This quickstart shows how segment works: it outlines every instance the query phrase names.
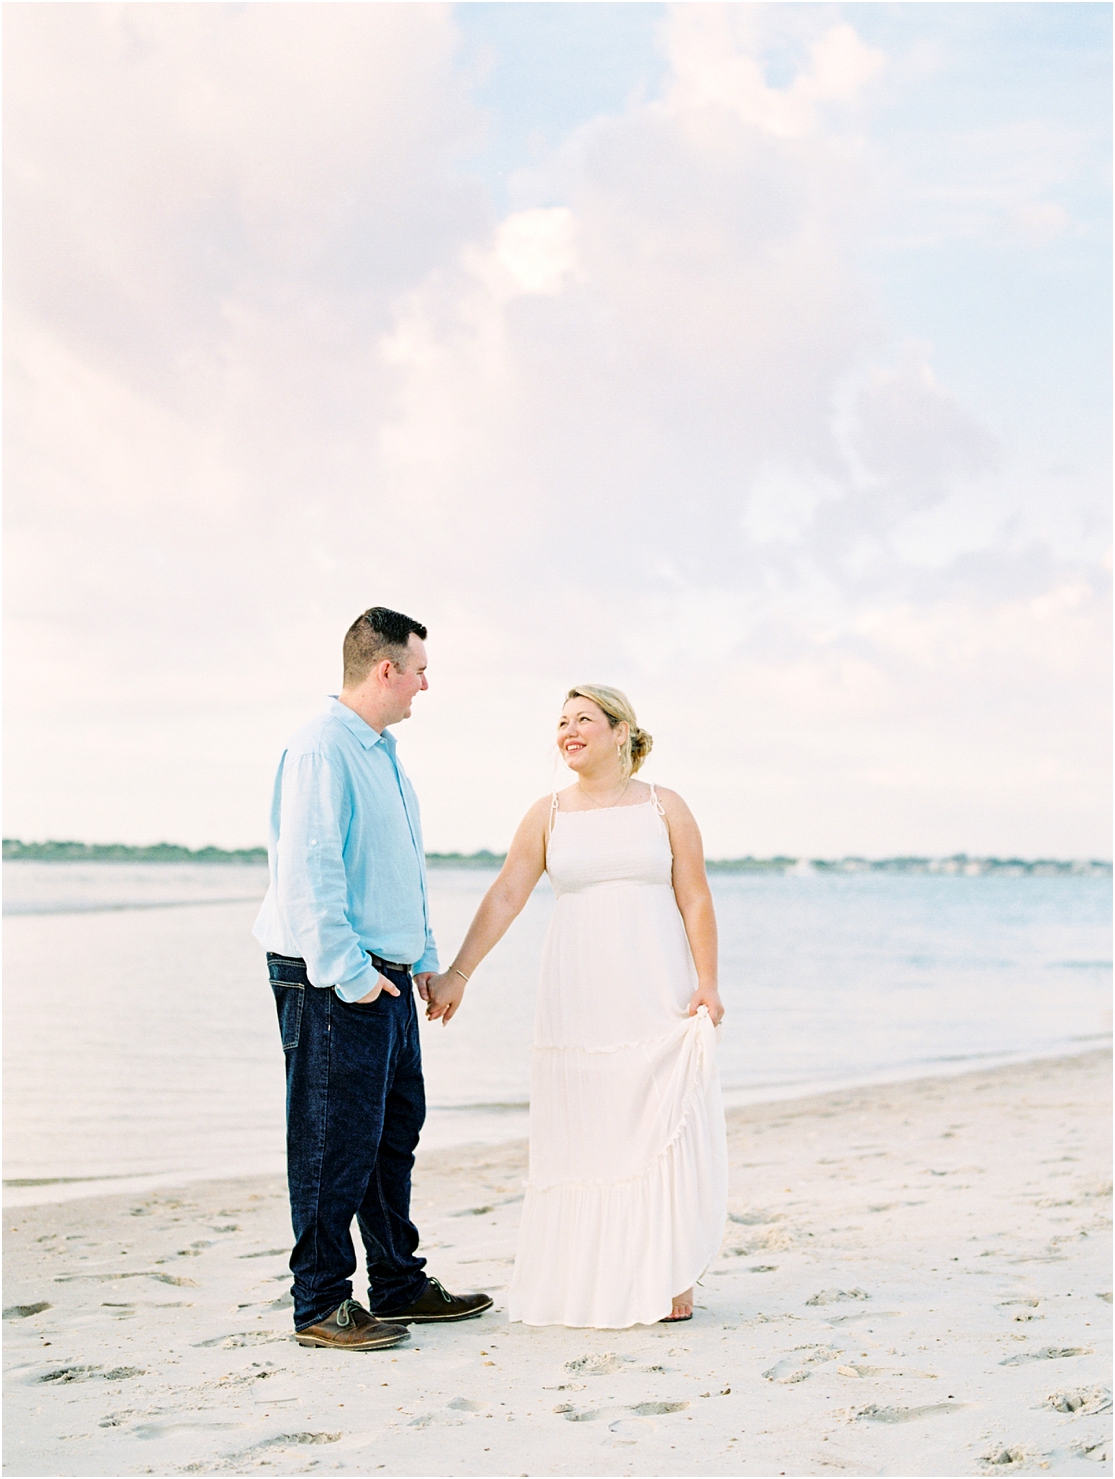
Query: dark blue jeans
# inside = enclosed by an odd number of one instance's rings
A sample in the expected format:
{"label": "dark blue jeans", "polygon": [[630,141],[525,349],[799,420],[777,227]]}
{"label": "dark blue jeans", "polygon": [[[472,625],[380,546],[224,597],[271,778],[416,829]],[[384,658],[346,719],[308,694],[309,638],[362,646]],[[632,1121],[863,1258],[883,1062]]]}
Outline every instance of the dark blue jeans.
{"label": "dark blue jeans", "polygon": [[414,1256],[420,1237],[410,1218],[411,1173],[425,1108],[417,1012],[411,982],[404,973],[383,972],[401,991],[399,998],[384,992],[370,1005],[345,1004],[332,989],[312,987],[303,961],[268,953],[268,969],[276,1001],[286,1063],[286,1086],[288,1180],[295,1245],[290,1259],[295,1329],[318,1323],[352,1295],[351,1278],[357,1266],[350,1226],[355,1216],[366,1252],[370,1309],[403,1309],[426,1289],[425,1259]]}

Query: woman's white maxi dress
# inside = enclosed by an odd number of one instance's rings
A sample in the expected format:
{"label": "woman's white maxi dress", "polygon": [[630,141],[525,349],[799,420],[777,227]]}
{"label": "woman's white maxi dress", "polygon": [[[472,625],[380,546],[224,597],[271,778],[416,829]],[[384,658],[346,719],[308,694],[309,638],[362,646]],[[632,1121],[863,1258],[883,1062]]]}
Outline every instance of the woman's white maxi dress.
{"label": "woman's white maxi dress", "polygon": [[555,797],[546,862],[557,900],[543,954],[536,1018],[531,1083],[529,1176],[509,1301],[509,1319],[530,1324],[617,1328],[658,1321],[670,1312],[672,1295],[685,1291],[701,1275],[719,1248],[726,1218],[727,1172],[725,1128],[715,1056],[715,1030],[706,1009],[687,1015],[697,976],[672,886],[672,852],[660,804],[652,789],[651,802],[575,813],[560,811]]}

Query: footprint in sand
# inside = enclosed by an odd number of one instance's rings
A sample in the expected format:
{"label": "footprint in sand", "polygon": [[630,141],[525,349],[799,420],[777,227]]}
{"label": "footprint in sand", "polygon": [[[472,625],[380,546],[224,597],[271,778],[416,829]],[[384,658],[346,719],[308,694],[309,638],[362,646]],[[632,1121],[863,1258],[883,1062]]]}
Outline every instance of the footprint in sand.
{"label": "footprint in sand", "polygon": [[[556,1414],[564,1416],[569,1422],[590,1422],[605,1419],[611,1419],[617,1422],[667,1415],[685,1410],[690,1404],[687,1400],[671,1402],[660,1402],[650,1401],[628,1406],[612,1406],[600,1409],[590,1409],[578,1412],[571,1403],[558,1404],[553,1410]],[[647,1424],[648,1429],[654,1424]]]}
{"label": "footprint in sand", "polygon": [[808,1367],[833,1361],[838,1357],[840,1351],[831,1347],[801,1347],[785,1356],[761,1375],[766,1379],[780,1384],[793,1384],[807,1379],[811,1374]]}
{"label": "footprint in sand", "polygon": [[77,1273],[55,1276],[55,1282],[72,1282],[85,1280],[104,1281],[111,1281],[129,1278],[147,1277],[173,1286],[198,1287],[197,1282],[187,1277],[147,1271]]}
{"label": "footprint in sand", "polygon": [[3,1320],[26,1318],[50,1309],[52,1305],[46,1300],[26,1305],[14,1305],[3,1309]]}
{"label": "footprint in sand", "polygon": [[1109,1445],[1106,1439],[1091,1445],[1081,1445],[1074,1451],[1082,1457],[1096,1462],[1107,1462],[1109,1455]]}
{"label": "footprint in sand", "polygon": [[887,1423],[901,1423],[958,1410],[966,1404],[954,1402],[942,1402],[935,1404],[908,1408],[904,1407],[879,1406],[874,1404],[855,1410],[853,1414],[855,1419]]}
{"label": "footprint in sand", "polygon": [[628,1363],[627,1359],[613,1352],[606,1352],[599,1354],[586,1354],[568,1361],[564,1365],[564,1370],[572,1374],[600,1375],[611,1374],[624,1370]]}
{"label": "footprint in sand", "polygon": [[111,1381],[118,1381],[130,1379],[146,1374],[143,1369],[134,1367],[118,1367],[105,1370],[98,1366],[76,1365],[56,1369],[39,1376],[36,1380],[40,1383],[64,1384],[95,1379]]}
{"label": "footprint in sand", "polygon": [[1112,1392],[1103,1386],[1091,1386],[1091,1387],[1057,1391],[1046,1397],[1046,1404],[1059,1412],[1082,1415],[1091,1415],[1112,1410]]}
{"label": "footprint in sand", "polygon": [[868,1300],[871,1296],[865,1291],[857,1287],[847,1290],[833,1288],[823,1289],[805,1301],[807,1306],[821,1306],[839,1302]]}
{"label": "footprint in sand", "polygon": [[1002,1448],[981,1456],[981,1461],[986,1464],[1000,1467],[1004,1467],[1024,1462],[1030,1455],[1023,1448],[1015,1446]]}
{"label": "footprint in sand", "polygon": [[[224,1455],[218,1460],[204,1465],[205,1470],[243,1473],[249,1465],[268,1465],[279,1458],[282,1450],[298,1446],[336,1443],[345,1435],[341,1432],[298,1432],[279,1435],[262,1441],[244,1450]],[[137,1437],[160,1437],[171,1430],[238,1428],[246,1424],[213,1422],[183,1423],[169,1423],[164,1428],[157,1424],[146,1425],[146,1430],[133,1430]],[[275,1457],[263,1457],[265,1453]]]}
{"label": "footprint in sand", "polygon": [[488,1410],[489,1404],[463,1397],[457,1397],[447,1403],[447,1407],[452,1410],[474,1413],[479,1413]]}
{"label": "footprint in sand", "polygon": [[1061,1359],[1084,1355],[1089,1355],[1094,1352],[1089,1348],[1071,1347],[1054,1347],[1048,1346],[1035,1351],[1023,1352],[1003,1360],[998,1364],[1014,1366],[1042,1360]]}

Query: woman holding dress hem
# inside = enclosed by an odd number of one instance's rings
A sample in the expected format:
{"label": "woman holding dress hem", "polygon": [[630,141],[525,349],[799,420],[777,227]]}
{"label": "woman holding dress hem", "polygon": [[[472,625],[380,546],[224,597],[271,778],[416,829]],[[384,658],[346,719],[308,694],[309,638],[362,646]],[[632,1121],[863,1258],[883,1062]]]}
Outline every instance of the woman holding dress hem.
{"label": "woman holding dress hem", "polygon": [[449,1023],[459,1006],[469,977],[516,917],[545,870],[556,891],[555,911],[543,953],[532,1065],[530,1171],[509,1304],[511,1321],[611,1327],[692,1317],[693,1284],[718,1250],[726,1213],[726,1148],[715,1056],[715,1029],[725,1013],[718,991],[716,923],[697,823],[680,795],[633,779],[653,743],[619,690],[587,685],[571,690],[558,724],[557,746],[577,781],[534,804],[519,826],[500,875],[488,891],[450,968],[429,982],[428,1017]]}

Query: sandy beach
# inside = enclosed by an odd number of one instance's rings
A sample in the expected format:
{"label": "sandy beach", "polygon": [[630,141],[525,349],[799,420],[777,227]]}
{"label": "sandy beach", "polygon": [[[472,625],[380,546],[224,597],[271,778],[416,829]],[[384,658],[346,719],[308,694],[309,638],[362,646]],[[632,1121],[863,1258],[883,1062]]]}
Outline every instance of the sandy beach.
{"label": "sandy beach", "polygon": [[526,1155],[522,1142],[421,1155],[414,1199],[430,1270],[453,1289],[484,1288],[497,1294],[492,1315],[456,1326],[414,1327],[409,1344],[384,1353],[350,1355],[300,1348],[291,1341],[286,1190],[276,1177],[202,1183],[152,1193],[10,1209],[5,1213],[5,1472],[15,1476],[329,1471],[388,1475],[959,1475],[1014,1472],[1083,1475],[1110,1473],[1110,1055],[1105,1052],[735,1110],[730,1114],[731,1216],[721,1253],[703,1281],[692,1323],[611,1331],[507,1326],[502,1305],[513,1253]]}

